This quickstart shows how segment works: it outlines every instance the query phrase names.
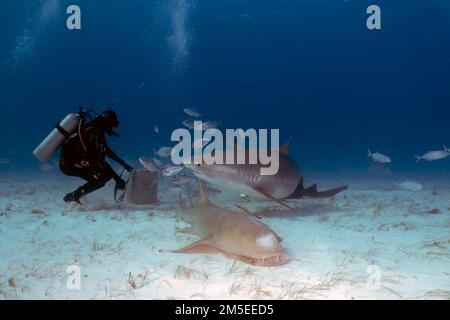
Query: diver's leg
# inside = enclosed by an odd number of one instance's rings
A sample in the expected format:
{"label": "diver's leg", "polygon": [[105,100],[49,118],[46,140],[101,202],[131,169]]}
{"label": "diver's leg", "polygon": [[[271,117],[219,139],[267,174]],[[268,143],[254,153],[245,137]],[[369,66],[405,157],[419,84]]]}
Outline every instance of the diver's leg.
{"label": "diver's leg", "polygon": [[105,183],[112,179],[114,179],[116,183],[119,183],[121,179],[120,177],[114,170],[108,162],[105,162],[100,165],[101,169],[101,179],[105,181]]}
{"label": "diver's leg", "polygon": [[87,183],[74,191],[68,194],[64,197],[64,201],[69,202],[75,202],[80,203],[80,198],[101,188],[105,186],[106,183],[114,177],[115,173],[111,166],[107,163],[103,163],[98,165],[93,168],[87,168],[78,172],[77,176],[87,181]]}
{"label": "diver's leg", "polygon": [[101,188],[105,186],[105,182],[101,181],[93,180],[88,182],[74,191],[68,194],[64,197],[64,201],[67,202],[76,202],[80,204],[80,198]]}

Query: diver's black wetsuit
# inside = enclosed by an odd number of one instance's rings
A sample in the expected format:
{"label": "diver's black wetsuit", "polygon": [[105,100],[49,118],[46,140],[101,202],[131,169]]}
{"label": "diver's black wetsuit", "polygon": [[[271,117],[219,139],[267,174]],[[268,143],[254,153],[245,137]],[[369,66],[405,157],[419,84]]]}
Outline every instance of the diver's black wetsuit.
{"label": "diver's black wetsuit", "polygon": [[60,166],[61,171],[66,175],[79,177],[87,181],[87,183],[66,196],[64,200],[68,202],[73,201],[78,202],[80,197],[103,187],[107,182],[113,178],[121,190],[125,187],[125,182],[117,174],[106,160],[107,157],[122,165],[126,170],[131,171],[132,167],[127,164],[112,151],[107,144],[104,129],[100,126],[96,126],[95,121],[70,136],[63,146],[61,151]]}

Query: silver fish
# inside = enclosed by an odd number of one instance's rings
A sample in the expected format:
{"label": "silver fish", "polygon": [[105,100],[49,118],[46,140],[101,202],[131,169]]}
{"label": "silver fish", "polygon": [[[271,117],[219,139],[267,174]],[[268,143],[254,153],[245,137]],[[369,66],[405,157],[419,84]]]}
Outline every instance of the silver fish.
{"label": "silver fish", "polygon": [[156,156],[163,157],[169,157],[171,155],[173,148],[171,147],[161,147],[158,151],[154,151]]}
{"label": "silver fish", "polygon": [[54,167],[51,164],[47,163],[44,164],[40,166],[40,170],[45,172],[49,171]]}
{"label": "silver fish", "polygon": [[192,117],[197,118],[201,117],[201,115],[197,110],[190,108],[186,108],[182,111],[188,115]]}
{"label": "silver fish", "polygon": [[171,183],[176,186],[181,186],[191,182],[192,180],[192,178],[187,176],[179,175],[172,177]]}
{"label": "silver fish", "polygon": [[450,154],[450,150],[445,146],[443,146],[444,150],[442,151],[430,151],[425,154],[426,155],[420,156],[414,156],[416,157],[418,163],[420,160],[433,161],[443,159],[449,156]]}
{"label": "silver fish", "polygon": [[184,194],[184,191],[181,189],[177,187],[172,187],[167,190],[167,192],[170,196],[174,196],[178,198],[180,195]]}
{"label": "silver fish", "polygon": [[378,152],[372,153],[369,149],[368,151],[368,157],[373,159],[373,161],[381,163],[390,163],[392,162],[391,158],[385,155]]}
{"label": "silver fish", "polygon": [[194,121],[187,119],[189,120],[184,120],[183,123],[183,125],[190,129],[194,129]]}
{"label": "silver fish", "polygon": [[4,165],[9,163],[13,160],[6,158],[0,158],[0,165]]}
{"label": "silver fish", "polygon": [[140,156],[142,157],[139,157],[139,161],[144,168],[149,171],[154,172],[159,172],[160,169],[159,168],[152,159],[144,156]]}
{"label": "silver fish", "polygon": [[198,139],[194,141],[192,145],[194,149],[200,149],[207,145],[207,144],[211,141],[205,138],[202,139]]}
{"label": "silver fish", "polygon": [[166,177],[170,177],[176,175],[185,169],[184,168],[183,166],[171,166],[162,170],[162,175]]}
{"label": "silver fish", "polygon": [[162,167],[162,163],[159,159],[155,158],[150,158],[158,168]]}
{"label": "silver fish", "polygon": [[415,192],[423,190],[423,186],[419,183],[412,181],[406,181],[399,183],[395,183],[395,185],[401,189],[408,191],[412,191]]}
{"label": "silver fish", "polygon": [[220,122],[214,121],[207,121],[202,124],[203,128],[203,130],[213,129],[218,127],[220,124]]}

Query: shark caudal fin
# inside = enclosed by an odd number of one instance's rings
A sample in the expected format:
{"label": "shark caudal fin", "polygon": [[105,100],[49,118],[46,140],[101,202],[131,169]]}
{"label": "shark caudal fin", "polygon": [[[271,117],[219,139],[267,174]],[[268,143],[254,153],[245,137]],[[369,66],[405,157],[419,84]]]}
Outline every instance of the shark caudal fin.
{"label": "shark caudal fin", "polygon": [[416,158],[416,163],[420,162],[421,159],[422,161],[422,157],[420,156],[415,155],[414,157]]}
{"label": "shark caudal fin", "polygon": [[369,159],[372,155],[371,151],[372,150],[368,149],[368,157]]}

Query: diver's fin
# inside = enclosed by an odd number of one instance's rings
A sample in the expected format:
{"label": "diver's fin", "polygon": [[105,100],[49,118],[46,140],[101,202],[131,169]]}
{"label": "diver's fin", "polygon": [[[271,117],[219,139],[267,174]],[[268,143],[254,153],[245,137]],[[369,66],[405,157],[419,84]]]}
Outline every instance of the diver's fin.
{"label": "diver's fin", "polygon": [[276,198],[269,194],[268,192],[261,188],[257,187],[253,187],[253,189],[261,194],[267,198],[268,198],[289,209],[293,210],[294,208],[285,203],[283,202],[285,201]]}

